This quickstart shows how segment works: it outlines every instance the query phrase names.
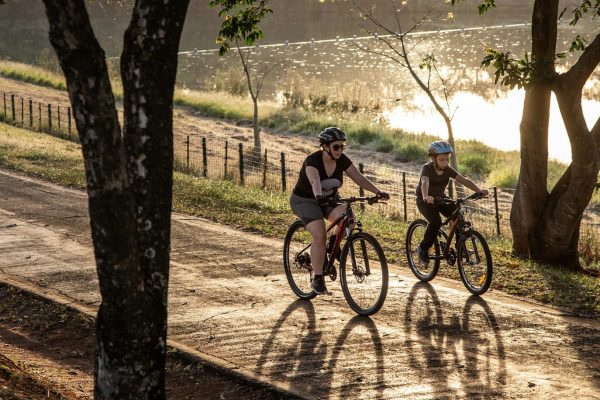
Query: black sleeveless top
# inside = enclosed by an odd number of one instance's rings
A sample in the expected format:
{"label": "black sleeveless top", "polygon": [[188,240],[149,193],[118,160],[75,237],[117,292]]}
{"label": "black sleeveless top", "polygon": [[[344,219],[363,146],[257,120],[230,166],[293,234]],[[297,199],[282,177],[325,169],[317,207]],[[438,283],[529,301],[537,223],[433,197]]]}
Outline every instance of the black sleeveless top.
{"label": "black sleeveless top", "polygon": [[306,158],[301,168],[298,180],[292,192],[298,196],[308,198],[315,198],[310,182],[306,174],[306,167],[309,166],[316,168],[319,174],[321,182],[323,196],[330,196],[336,193],[343,183],[343,173],[352,165],[352,161],[343,153],[336,162],[336,167],[332,175],[328,176],[326,172],[323,160],[323,151],[319,150]]}

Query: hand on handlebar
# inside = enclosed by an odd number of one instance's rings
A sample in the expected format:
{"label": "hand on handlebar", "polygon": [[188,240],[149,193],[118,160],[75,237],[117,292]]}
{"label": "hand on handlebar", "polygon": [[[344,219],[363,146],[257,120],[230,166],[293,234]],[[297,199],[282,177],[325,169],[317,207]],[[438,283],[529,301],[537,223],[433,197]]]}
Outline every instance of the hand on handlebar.
{"label": "hand on handlebar", "polygon": [[337,204],[337,199],[325,196],[320,195],[316,195],[316,200],[319,206],[324,207],[335,207]]}
{"label": "hand on handlebar", "polygon": [[376,194],[377,199],[385,200],[389,200],[390,198],[390,194],[386,192],[380,191]]}

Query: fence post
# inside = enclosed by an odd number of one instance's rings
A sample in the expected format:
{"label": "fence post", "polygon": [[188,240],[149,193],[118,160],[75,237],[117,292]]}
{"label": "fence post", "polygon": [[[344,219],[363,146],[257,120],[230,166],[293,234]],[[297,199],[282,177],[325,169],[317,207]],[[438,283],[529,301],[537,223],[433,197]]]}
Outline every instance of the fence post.
{"label": "fence post", "polygon": [[68,128],[68,133],[70,137],[71,131],[71,109],[69,106],[67,110]]}
{"label": "fence post", "polygon": [[189,135],[187,135],[186,142],[186,168],[189,173],[190,163],[190,139]]}
{"label": "fence post", "polygon": [[21,97],[21,125],[24,126],[24,99],[25,98]]}
{"label": "fence post", "polygon": [[241,143],[239,143],[239,166],[240,180],[240,184],[243,185],[244,185],[244,163],[243,144]]}
{"label": "fence post", "polygon": [[[363,163],[359,163],[359,170],[361,174],[364,174],[364,167]],[[361,187],[359,187],[359,196],[362,197],[364,196],[364,189]],[[365,208],[364,202],[360,202],[360,208],[362,212],[363,210],[364,212]]]}
{"label": "fence post", "polygon": [[225,149],[224,168],[224,179],[227,179],[228,156],[228,142],[226,139],[225,144]]}
{"label": "fence post", "polygon": [[286,172],[285,157],[285,153],[283,152],[281,152],[281,171],[282,187],[282,191],[286,192]]}
{"label": "fence post", "polygon": [[61,128],[61,119],[60,110],[60,106],[57,106],[57,114],[58,128],[59,132]]}
{"label": "fence post", "polygon": [[29,100],[29,122],[31,128],[33,125],[33,102],[31,98]]}
{"label": "fence post", "polygon": [[496,225],[497,235],[499,236],[501,235],[500,224],[500,219],[498,201],[498,197],[497,188],[498,187],[494,186],[494,197],[495,207]]}
{"label": "fence post", "polygon": [[14,123],[16,119],[15,106],[15,95],[13,94],[11,94],[11,103],[12,110],[11,112],[12,116],[12,120]]}
{"label": "fence post", "polygon": [[404,170],[402,173],[403,197],[403,201],[404,217],[404,221],[408,221],[407,214],[407,206],[406,187],[406,173]]}
{"label": "fence post", "polygon": [[42,128],[42,107],[41,103],[42,102],[38,103],[38,109],[39,115],[38,113],[39,119],[38,128],[41,132]]}
{"label": "fence post", "polygon": [[6,117],[7,113],[6,95],[6,93],[3,93],[3,97],[4,111],[4,117]]}
{"label": "fence post", "polygon": [[52,130],[52,117],[51,104],[48,104],[48,128],[51,133]]}
{"label": "fence post", "polygon": [[203,177],[207,178],[207,152],[206,139],[204,136],[202,139],[202,148],[203,168]]}
{"label": "fence post", "polygon": [[266,186],[267,165],[268,155],[268,151],[269,150],[265,149],[263,161],[263,170],[262,183],[262,187],[265,188]]}

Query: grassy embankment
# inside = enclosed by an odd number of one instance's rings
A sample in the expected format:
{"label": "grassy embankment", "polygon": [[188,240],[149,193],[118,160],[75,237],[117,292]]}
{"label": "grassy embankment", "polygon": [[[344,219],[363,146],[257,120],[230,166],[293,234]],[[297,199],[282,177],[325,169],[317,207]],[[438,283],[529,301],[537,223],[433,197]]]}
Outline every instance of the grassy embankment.
{"label": "grassy embankment", "polygon": [[[176,172],[174,176],[174,209],[179,212],[204,217],[240,228],[273,237],[282,238],[289,223],[294,219],[287,203],[287,194],[240,186],[230,181],[204,179]],[[571,308],[583,313],[600,313],[600,279],[573,273],[527,261],[510,258],[510,244],[507,240],[490,239],[495,265],[495,274],[492,288],[516,295],[553,305]],[[79,144],[70,141],[0,123],[0,167],[43,179],[57,184],[81,189],[85,187],[85,177]],[[366,213],[362,219],[366,229],[380,239],[391,262],[407,269],[401,251],[407,224],[382,217],[376,213]],[[458,279],[455,268],[441,267],[440,275]]]}
{"label": "grassy embankment", "polygon": [[[410,134],[398,129],[391,128],[384,123],[372,123],[379,110],[379,103],[370,96],[366,96],[359,90],[348,90],[335,98],[314,83],[311,87],[289,89],[284,95],[286,105],[276,104],[272,102],[262,102],[260,110],[261,124],[276,132],[282,131],[313,135],[324,127],[335,125],[342,126],[348,133],[352,142],[373,150],[392,154],[398,162],[423,161],[425,147],[432,141],[440,138],[424,134]],[[487,184],[504,188],[515,188],[518,176],[520,161],[518,152],[509,152],[497,150],[474,140],[466,141],[458,140],[457,147],[460,152],[459,168],[461,172]],[[222,92],[193,91],[179,88],[175,94],[175,104],[192,108],[208,116],[233,120],[252,119],[252,104],[248,99],[231,93],[244,93],[244,82],[239,82],[240,74],[232,73],[218,75],[215,84]],[[0,60],[0,75],[38,85],[62,90],[66,88],[63,76],[43,69],[24,64]],[[549,164],[548,185],[552,187],[565,169],[566,165],[552,160]],[[122,98],[122,88],[117,73],[112,71],[113,88],[117,99]],[[592,198],[592,203],[600,205],[600,191]]]}

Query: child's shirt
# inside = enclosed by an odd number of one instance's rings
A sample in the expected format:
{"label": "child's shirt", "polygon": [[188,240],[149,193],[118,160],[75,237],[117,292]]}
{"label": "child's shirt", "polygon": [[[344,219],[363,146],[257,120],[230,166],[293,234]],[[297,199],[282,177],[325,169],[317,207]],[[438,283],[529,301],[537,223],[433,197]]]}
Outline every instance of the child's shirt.
{"label": "child's shirt", "polygon": [[421,177],[426,176],[429,178],[429,184],[428,195],[434,197],[441,197],[445,195],[445,191],[450,178],[455,178],[459,173],[450,166],[443,170],[443,174],[439,175],[435,172],[433,162],[429,162],[423,166],[420,174],[420,178],[416,190],[417,199],[422,200]]}

